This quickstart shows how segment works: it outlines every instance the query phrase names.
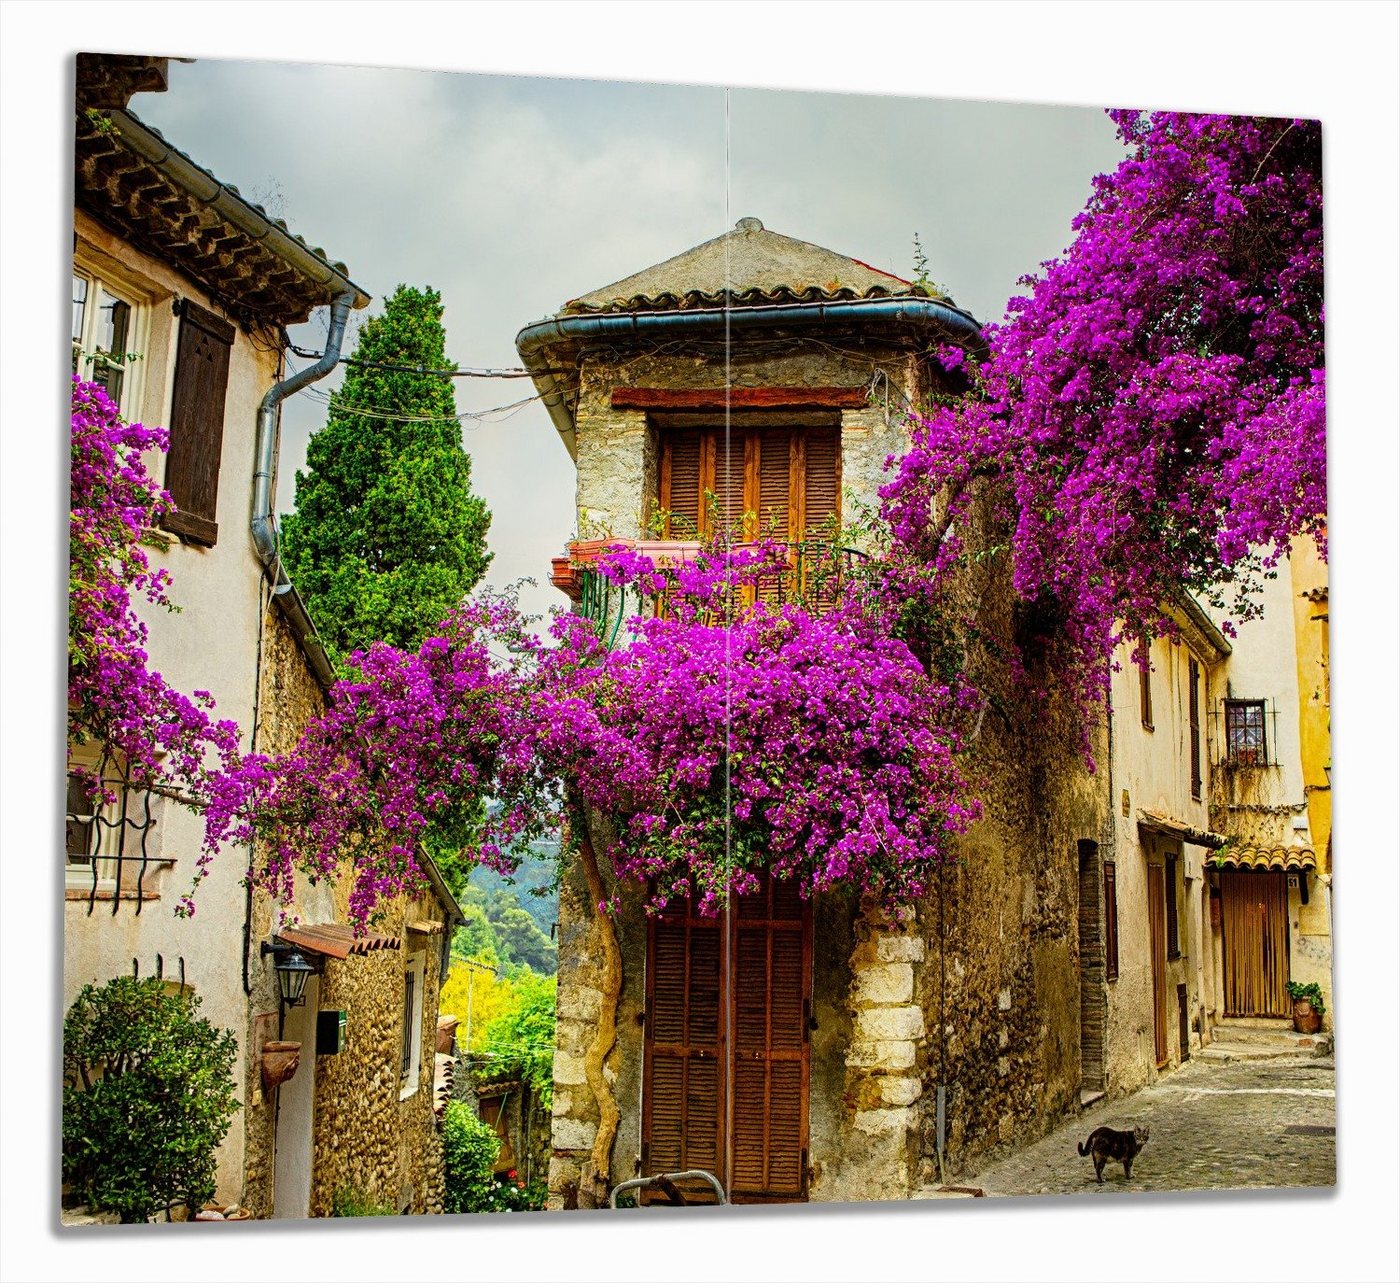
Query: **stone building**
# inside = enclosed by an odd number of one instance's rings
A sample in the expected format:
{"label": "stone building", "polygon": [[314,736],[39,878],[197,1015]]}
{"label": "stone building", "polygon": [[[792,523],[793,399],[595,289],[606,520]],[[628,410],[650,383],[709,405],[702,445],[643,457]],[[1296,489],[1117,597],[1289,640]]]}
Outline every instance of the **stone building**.
{"label": "stone building", "polygon": [[[165,522],[169,548],[151,552],[153,564],[170,570],[178,615],[144,609],[151,661],[179,690],[210,690],[220,715],[238,722],[247,748],[270,753],[291,748],[309,721],[322,712],[333,672],[300,596],[279,563],[274,513],[278,405],[284,397],[334,368],[349,311],[369,302],[341,265],[302,240],[142,123],[127,107],[134,94],[166,90],[166,58],[81,54],[77,74],[72,344],[74,372],[102,381],[126,418],[169,428],[170,450],[149,461],[180,509]],[[199,993],[202,1015],[236,1035],[240,1052],[234,1068],[241,1106],[218,1153],[216,1199],[260,1215],[327,1215],[341,1189],[396,1210],[441,1210],[441,1159],[435,1131],[437,992],[451,931],[462,915],[434,868],[422,896],[391,905],[377,936],[349,939],[344,890],[297,885],[299,927],[279,933],[270,901],[246,887],[247,851],[221,850],[196,896],[196,917],[176,918],[174,900],[188,888],[204,835],[201,817],[174,801],[124,788],[116,762],[104,767],[122,802],[97,816],[84,813],[71,786],[64,871],[64,999],[120,974],[154,975]],[[331,306],[327,357],[293,379],[284,378],[285,327]],[[281,1010],[275,966],[294,950],[316,970],[299,1005]],[[298,1046],[265,1054],[268,1041]]]}
{"label": "stone building", "polygon": [[1104,844],[1080,844],[1081,1050],[1086,1098],[1132,1091],[1186,1060],[1208,1040],[1217,1009],[1218,961],[1212,948],[1209,883],[1210,861],[1226,840],[1211,829],[1209,804],[1211,768],[1207,747],[1207,713],[1222,684],[1232,645],[1195,601],[1183,594],[1169,609],[1180,635],[1150,640],[1147,669],[1134,662],[1132,642],[1121,645],[1111,677],[1107,783],[1114,813]]}
{"label": "stone building", "polygon": [[[708,919],[679,904],[648,917],[639,888],[573,862],[561,880],[551,1205],[598,1204],[610,1185],[637,1175],[699,1167],[716,1173],[733,1202],[906,1198],[940,1177],[946,1181],[987,1148],[1031,1138],[1079,1101],[1081,1091],[1079,909],[1081,849],[1107,843],[1114,823],[1103,780],[1086,772],[1076,729],[1053,703],[1028,718],[1000,692],[978,735],[972,769],[986,811],[930,894],[896,923],[850,892],[806,898],[777,880]],[[799,545],[831,539],[858,502],[874,500],[886,457],[903,450],[906,407],[959,387],[929,353],[944,342],[980,349],[979,323],[944,298],[858,261],[770,231],[750,217],[721,237],[566,305],[557,315],[523,329],[516,344],[577,467],[577,515],[581,537],[680,539],[707,524],[706,491],[725,515],[761,514],[763,528]],[[961,603],[989,635],[1008,639],[1022,631],[1005,566],[992,558],[965,572]],[[556,582],[596,611],[577,547],[556,563]],[[600,920],[593,906],[616,893],[620,911]],[[658,511],[671,513],[669,529],[654,529]],[[996,687],[994,670],[975,676]]]}

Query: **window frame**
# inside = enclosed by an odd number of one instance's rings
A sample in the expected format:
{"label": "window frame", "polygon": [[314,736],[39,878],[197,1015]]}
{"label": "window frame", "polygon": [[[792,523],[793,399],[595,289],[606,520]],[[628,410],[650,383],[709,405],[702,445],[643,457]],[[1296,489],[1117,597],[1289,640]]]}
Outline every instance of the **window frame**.
{"label": "window frame", "polygon": [[[79,252],[74,253],[71,277],[83,280],[87,289],[79,335],[72,337],[73,372],[88,382],[99,381],[99,365],[121,373],[119,394],[113,399],[122,417],[128,420],[141,418],[150,339],[152,294],[128,278],[96,264]],[[123,357],[128,353],[136,354],[127,359],[114,360],[96,345],[101,308],[94,304],[104,291],[114,299],[127,305],[129,312]]]}
{"label": "window frame", "polygon": [[404,1101],[418,1092],[422,1073],[423,1015],[425,976],[425,952],[417,952],[405,960],[403,1004],[401,1015],[400,1067],[401,1073],[399,1099]]}
{"label": "window frame", "polygon": [[[1243,699],[1228,697],[1223,702],[1223,737],[1226,763],[1236,768],[1258,768],[1270,765],[1267,721],[1268,713],[1267,701],[1263,699]],[[1235,742],[1234,731],[1249,733],[1257,730],[1258,745],[1243,745]],[[1257,711],[1257,725],[1248,720],[1240,722],[1235,715]]]}
{"label": "window frame", "polygon": [[1175,852],[1165,852],[1164,857],[1165,910],[1165,928],[1166,956],[1169,961],[1180,959],[1183,955],[1180,938],[1180,917],[1177,890],[1179,858]]}
{"label": "window frame", "polygon": [[1192,799],[1199,801],[1202,796],[1202,773],[1203,757],[1201,743],[1200,709],[1201,705],[1199,688],[1201,672],[1201,666],[1195,657],[1191,656],[1188,661],[1188,732],[1190,739],[1189,755],[1190,769],[1190,790]]}

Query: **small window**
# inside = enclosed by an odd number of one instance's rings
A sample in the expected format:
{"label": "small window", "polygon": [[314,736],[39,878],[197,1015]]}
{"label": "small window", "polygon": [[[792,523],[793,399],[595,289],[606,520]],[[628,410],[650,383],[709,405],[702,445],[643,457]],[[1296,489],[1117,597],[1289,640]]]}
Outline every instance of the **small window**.
{"label": "small window", "polygon": [[131,786],[120,762],[88,743],[71,748],[66,784],[64,873],[71,899],[87,895],[90,912],[97,899],[117,901],[116,890],[138,899],[154,897],[157,888],[153,865],[166,863],[159,857],[156,833],[163,802],[146,790]]}
{"label": "small window", "polygon": [[1166,946],[1166,951],[1168,959],[1176,959],[1181,957],[1179,930],[1177,890],[1177,875],[1178,861],[1176,855],[1166,855],[1164,863]]}
{"label": "small window", "polygon": [[1107,980],[1117,980],[1119,973],[1117,908],[1116,901],[1116,870],[1114,861],[1105,861],[1103,866],[1104,888],[1105,960],[1105,972]]}
{"label": "small window", "polygon": [[123,415],[129,417],[136,406],[135,371],[139,354],[131,350],[136,344],[136,304],[130,293],[96,276],[75,269],[72,278],[72,372],[85,380],[101,384]]}
{"label": "small window", "polygon": [[409,959],[404,975],[403,1004],[401,1018],[401,1100],[418,1091],[421,1066],[423,1015],[424,955],[420,952]]}
{"label": "small window", "polygon": [[1190,785],[1191,795],[1194,800],[1201,800],[1202,772],[1200,718],[1199,687],[1200,668],[1196,659],[1192,657],[1189,661],[1188,680],[1188,712],[1190,747]]}
{"label": "small window", "polygon": [[1258,767],[1268,765],[1265,723],[1265,703],[1261,700],[1231,700],[1225,700],[1225,732],[1227,760],[1230,765],[1241,767]]}
{"label": "small window", "polygon": [[1140,716],[1143,727],[1149,731],[1154,729],[1151,678],[1151,672],[1150,667],[1139,667],[1140,704]]}

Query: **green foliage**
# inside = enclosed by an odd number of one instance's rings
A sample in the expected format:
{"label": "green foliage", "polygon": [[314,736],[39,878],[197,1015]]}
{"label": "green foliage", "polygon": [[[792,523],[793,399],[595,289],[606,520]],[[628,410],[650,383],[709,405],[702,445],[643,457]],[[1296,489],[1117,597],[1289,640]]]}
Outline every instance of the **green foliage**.
{"label": "green foliage", "polygon": [[1325,1014],[1326,1008],[1320,986],[1315,982],[1304,983],[1289,981],[1286,986],[1287,992],[1292,1000],[1308,1000],[1319,1015]]}
{"label": "green foliage", "polygon": [[488,893],[472,883],[459,898],[467,921],[455,934],[452,950],[455,957],[483,961],[511,972],[524,968],[543,973],[553,973],[557,967],[557,947],[522,904],[514,889],[502,884]]}
{"label": "green foliage", "polygon": [[494,1077],[504,1071],[516,1072],[531,1088],[540,1107],[548,1110],[552,1104],[552,1081],[557,987],[555,975],[543,976],[525,970],[515,980],[510,1004],[486,1025],[482,1049],[488,1058],[487,1064]]}
{"label": "green foliage", "polygon": [[396,1214],[396,1209],[390,1204],[378,1202],[368,1193],[356,1186],[347,1185],[338,1188],[333,1192],[331,1213],[332,1217],[392,1216]]}
{"label": "green foliage", "polygon": [[478,1119],[465,1102],[454,1100],[448,1103],[444,1111],[442,1134],[445,1169],[445,1191],[444,1210],[450,1214],[493,1210],[496,1183],[493,1172],[500,1148],[500,1141],[493,1129]]}
{"label": "green foliage", "polygon": [[160,979],[119,977],[102,986],[85,986],[69,1009],[64,1026],[63,1177],[89,1206],[117,1212],[124,1223],[145,1221],[156,1211],[181,1203],[197,1209],[215,1193],[215,1154],[238,1106],[232,1069],[238,1051],[235,1036],[197,1015],[200,1000],[191,993],[170,991]]}
{"label": "green foliage", "polygon": [[470,871],[470,884],[488,893],[500,889],[510,891],[547,938],[557,917],[560,842],[557,835],[533,841],[521,855],[518,866],[510,875],[504,875],[485,865],[478,865]]}
{"label": "green foliage", "polygon": [[519,1179],[518,1173],[513,1170],[496,1176],[488,1198],[488,1205],[479,1210],[506,1212],[531,1211],[544,1210],[547,1200],[547,1182],[538,1180],[527,1183]]}
{"label": "green foliage", "polygon": [[400,286],[362,330],[354,358],[377,365],[351,365],[323,428],[309,441],[306,472],[297,472],[296,511],[282,522],[283,556],[334,659],[341,665],[348,653],[380,640],[411,650],[481,581],[490,559],[484,545],[491,514],[471,489],[471,460],[463,449],[452,380],[441,375],[377,368],[387,363],[435,371],[453,368],[446,358],[441,296],[434,290]]}

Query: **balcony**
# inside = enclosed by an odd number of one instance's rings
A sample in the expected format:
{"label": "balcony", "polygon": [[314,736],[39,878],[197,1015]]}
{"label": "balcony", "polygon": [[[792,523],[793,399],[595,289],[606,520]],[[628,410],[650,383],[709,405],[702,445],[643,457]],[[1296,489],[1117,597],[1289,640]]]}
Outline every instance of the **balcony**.
{"label": "balcony", "polygon": [[[552,559],[551,583],[569,597],[581,615],[597,623],[606,646],[615,646],[626,617],[665,617],[672,591],[669,587],[654,593],[615,583],[598,572],[597,561],[607,551],[625,550],[646,556],[662,574],[701,560],[706,554],[706,545],[696,541],[602,539],[571,542],[565,555]],[[867,554],[826,541],[812,540],[787,544],[787,564],[769,571],[744,571],[745,583],[734,588],[729,609],[734,610],[760,600],[773,608],[795,603],[814,613],[824,613],[835,605],[844,586],[868,559]],[[721,612],[715,611],[707,622],[720,622]],[[734,550],[757,546],[735,543]]]}

